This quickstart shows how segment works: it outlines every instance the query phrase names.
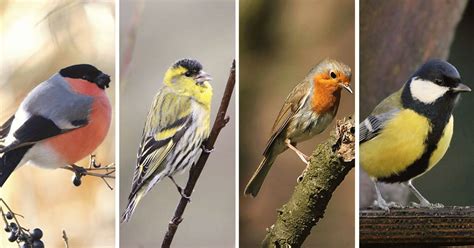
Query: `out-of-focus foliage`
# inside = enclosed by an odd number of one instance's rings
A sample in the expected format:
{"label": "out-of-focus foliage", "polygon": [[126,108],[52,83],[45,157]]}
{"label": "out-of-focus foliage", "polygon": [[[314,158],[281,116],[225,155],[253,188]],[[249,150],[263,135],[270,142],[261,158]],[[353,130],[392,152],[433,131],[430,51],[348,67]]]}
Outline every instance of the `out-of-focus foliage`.
{"label": "out-of-focus foliage", "polygon": [[[114,107],[115,95],[115,39],[114,35],[115,19],[115,5],[113,0],[87,1],[47,0],[7,0],[0,2],[0,121],[3,122],[15,112],[20,102],[32,88],[65,66],[81,63],[91,63],[112,77],[111,87],[106,90]],[[47,247],[63,247],[62,230],[67,230],[70,247],[114,247],[114,219],[115,215],[114,200],[114,191],[109,190],[105,184],[98,178],[85,177],[80,187],[75,187],[71,182],[72,173],[65,170],[46,170],[27,165],[15,171],[0,192],[0,196],[17,212],[26,217],[20,221],[25,227],[40,227],[44,232],[43,241]],[[114,125],[113,123],[105,141],[96,151],[98,163],[106,164],[114,162]],[[18,247],[7,241],[7,236],[2,234],[0,238],[0,247]],[[87,158],[78,163],[84,166],[89,162]]]}
{"label": "out-of-focus foliage", "polygon": [[[296,179],[305,167],[293,152],[288,151],[278,157],[258,196],[254,199],[243,197],[243,189],[260,161],[273,123],[287,95],[296,84],[303,79],[311,68],[325,57],[337,59],[347,63],[353,70],[353,88],[355,76],[354,1],[309,1],[305,0],[289,1],[261,1],[241,0],[240,5],[240,158],[240,246],[245,247],[258,247],[265,235],[265,229],[274,223],[277,214],[275,210],[288,200],[296,183]],[[324,218],[313,230],[304,245],[308,247],[354,247],[354,172],[352,171],[336,191],[329,204]],[[343,91],[337,119],[354,114],[354,96]],[[307,154],[311,153],[317,144],[329,136],[329,130],[334,128],[334,121],[328,130],[307,142],[301,143],[298,147]]]}
{"label": "out-of-focus foliage", "polygon": [[[211,83],[214,91],[211,116],[213,123],[222,97],[232,61],[235,56],[235,2],[231,0],[183,0],[177,1],[157,0],[145,1],[121,1],[120,11],[121,47],[121,71],[122,75],[120,101],[120,211],[124,211],[130,191],[134,168],[136,164],[136,155],[146,117],[154,96],[161,86],[164,74],[170,65],[179,59],[188,57],[198,59],[205,69],[214,79]],[[228,112],[231,120],[222,131],[192,194],[192,202],[188,206],[184,214],[184,221],[180,224],[173,241],[174,247],[233,247],[235,242],[235,124],[236,117],[234,99],[232,99]],[[179,200],[180,196],[170,179],[165,178],[154,187],[139,204],[130,222],[121,225],[120,242],[121,247],[158,247],[161,243]],[[184,186],[188,178],[188,170],[182,174],[174,177],[180,186]]]}

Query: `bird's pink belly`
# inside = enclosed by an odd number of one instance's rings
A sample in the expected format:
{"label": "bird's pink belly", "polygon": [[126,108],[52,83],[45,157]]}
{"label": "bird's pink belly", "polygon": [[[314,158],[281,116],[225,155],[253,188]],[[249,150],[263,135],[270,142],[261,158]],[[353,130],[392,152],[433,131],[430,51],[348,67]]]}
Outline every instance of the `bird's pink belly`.
{"label": "bird's pink belly", "polygon": [[110,127],[111,117],[110,105],[107,99],[96,99],[94,103],[88,125],[70,132],[52,138],[46,141],[48,144],[53,147],[67,164],[75,163],[89,155],[100,145],[105,138]]}

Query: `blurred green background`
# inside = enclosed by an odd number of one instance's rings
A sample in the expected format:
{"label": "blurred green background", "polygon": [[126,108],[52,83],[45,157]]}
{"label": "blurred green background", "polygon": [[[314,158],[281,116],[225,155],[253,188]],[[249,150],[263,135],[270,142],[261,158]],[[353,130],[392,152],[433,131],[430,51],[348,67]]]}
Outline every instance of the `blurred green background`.
{"label": "blurred green background", "polygon": [[[113,0],[90,1],[64,0],[1,0],[0,5],[0,122],[2,123],[9,118],[29,91],[61,69],[72,64],[85,63],[92,64],[111,76],[112,82],[106,92],[114,109],[116,83],[115,72],[115,4]],[[18,220],[26,228],[40,227],[44,233],[43,241],[46,247],[64,247],[62,236],[63,229],[67,232],[70,247],[114,247],[115,235],[115,191],[111,191],[100,178],[84,177],[81,187],[75,187],[72,183],[72,172],[60,169],[54,170],[41,169],[33,166],[25,165],[15,171],[0,191],[0,197],[4,199],[13,210],[25,217]],[[106,139],[96,151],[97,161],[105,165],[115,161],[114,118]],[[8,234],[0,230],[0,247],[19,247],[16,243],[7,242]],[[88,166],[89,158],[85,158],[77,164],[84,166]],[[115,111],[111,117],[115,118]]]}
{"label": "blurred green background", "polygon": [[[211,74],[214,93],[211,117],[213,123],[218,108],[235,54],[235,4],[234,0],[217,1],[203,0],[199,1],[185,0],[173,1],[159,0],[147,1],[120,1],[121,57],[120,132],[120,212],[124,210],[130,191],[133,173],[136,163],[136,155],[145,119],[154,96],[162,84],[162,79],[169,66],[179,59],[188,57],[195,58],[202,63],[205,71]],[[173,242],[173,247],[233,247],[235,240],[235,106],[233,97],[228,112],[231,120],[219,135],[214,151],[211,155],[195,188],[192,199],[184,214],[184,221],[180,224]],[[180,197],[171,180],[165,179],[159,183],[144,197],[129,223],[121,224],[120,243],[121,247],[159,247]],[[184,187],[188,177],[188,170],[184,174],[174,177],[178,183]]]}
{"label": "blurred green background", "polygon": [[[470,176],[474,174],[474,164],[471,155],[474,149],[474,133],[473,129],[474,123],[474,91],[463,95],[454,112],[455,125],[454,126],[454,133],[450,147],[444,157],[435,168],[428,173],[416,180],[416,184],[425,197],[434,202],[439,202],[445,205],[474,205],[474,182]],[[474,30],[474,1],[468,1],[464,14],[457,28],[448,59],[458,70],[461,76],[463,82],[474,90],[474,37],[471,32]]]}
{"label": "blurred green background", "polygon": [[[243,189],[260,161],[274,121],[287,95],[295,85],[303,79],[312,67],[325,57],[341,60],[353,69],[353,88],[355,75],[354,0],[336,1],[309,1],[305,0],[287,1],[262,1],[240,0],[240,75],[240,96],[239,100],[240,122],[239,134],[240,170],[239,184],[240,212],[240,247],[259,247],[266,233],[266,229],[272,225],[276,218],[276,209],[282,206],[290,197],[296,183],[296,179],[301,173],[305,166],[293,152],[287,151],[279,156],[256,198],[243,197]],[[318,224],[304,243],[304,247],[354,247],[354,171],[352,170],[335,192],[328,206],[324,217]],[[336,119],[354,114],[354,96],[344,91]],[[305,154],[310,154],[317,144],[326,139],[334,126],[334,121],[325,132],[298,146]]]}

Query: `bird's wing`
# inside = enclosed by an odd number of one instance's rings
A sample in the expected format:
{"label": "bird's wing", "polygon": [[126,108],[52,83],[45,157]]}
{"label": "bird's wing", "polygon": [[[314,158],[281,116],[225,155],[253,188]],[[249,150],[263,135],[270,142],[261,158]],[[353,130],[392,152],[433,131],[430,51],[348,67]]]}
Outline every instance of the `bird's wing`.
{"label": "bird's wing", "polygon": [[43,82],[31,91],[21,104],[13,119],[11,121],[7,136],[12,136],[8,143],[0,152],[5,152],[41,141],[82,127],[88,124],[89,115],[92,108],[93,98],[89,96],[80,95],[72,91],[65,81],[61,82],[53,77],[47,81]]}
{"label": "bird's wing", "polygon": [[4,139],[8,134],[10,130],[11,126],[12,123],[14,119],[14,115],[12,115],[9,119],[3,123],[1,127],[0,125],[0,139]]}
{"label": "bird's wing", "polygon": [[149,112],[143,133],[143,138],[137,156],[137,164],[134,175],[130,199],[137,193],[144,184],[166,168],[165,159],[175,146],[177,142],[181,139],[185,132],[191,125],[192,121],[191,102],[192,100],[188,97],[179,96],[172,92],[170,92],[164,87],[157,95]]}
{"label": "bird's wing", "polygon": [[376,137],[383,129],[386,123],[390,120],[402,109],[401,96],[401,91],[399,91],[394,93],[382,101],[374,110],[359,126],[359,138],[361,144]]}
{"label": "bird's wing", "polygon": [[307,81],[303,81],[295,87],[290,93],[287,97],[276,119],[271,131],[272,135],[268,142],[264,152],[266,155],[274,141],[281,133],[285,128],[290,120],[298,110],[302,108],[307,100],[310,92],[311,85],[306,82]]}

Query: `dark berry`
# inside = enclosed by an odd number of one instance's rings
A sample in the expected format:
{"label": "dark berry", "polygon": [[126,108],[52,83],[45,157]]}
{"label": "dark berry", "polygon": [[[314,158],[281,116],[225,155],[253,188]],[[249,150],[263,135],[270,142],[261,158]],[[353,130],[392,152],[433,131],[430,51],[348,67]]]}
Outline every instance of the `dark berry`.
{"label": "dark berry", "polygon": [[12,229],[8,226],[7,226],[4,228],[5,232],[10,232],[11,230]]}
{"label": "dark berry", "polygon": [[18,237],[16,233],[14,232],[12,232],[8,239],[10,242],[15,242],[16,241]]}
{"label": "dark berry", "polygon": [[28,238],[27,234],[23,233],[24,234],[19,235],[18,240],[21,241],[26,241]]}
{"label": "dark berry", "polygon": [[79,175],[75,175],[73,179],[73,183],[76,187],[80,186],[82,182],[81,180],[81,176]]}
{"label": "dark berry", "polygon": [[36,240],[32,242],[34,243],[33,244],[32,247],[35,248],[44,248],[44,243],[40,240]]}
{"label": "dark berry", "polygon": [[21,248],[31,248],[31,245],[29,243],[26,243],[22,244]]}
{"label": "dark berry", "polygon": [[31,232],[31,236],[33,240],[39,240],[43,237],[43,233],[41,229],[37,228],[33,229]]}
{"label": "dark berry", "polygon": [[8,220],[12,220],[13,218],[13,214],[11,212],[7,212],[5,215],[5,216]]}
{"label": "dark berry", "polygon": [[10,228],[13,230],[17,230],[18,228],[17,224],[15,222],[11,222],[10,224]]}

